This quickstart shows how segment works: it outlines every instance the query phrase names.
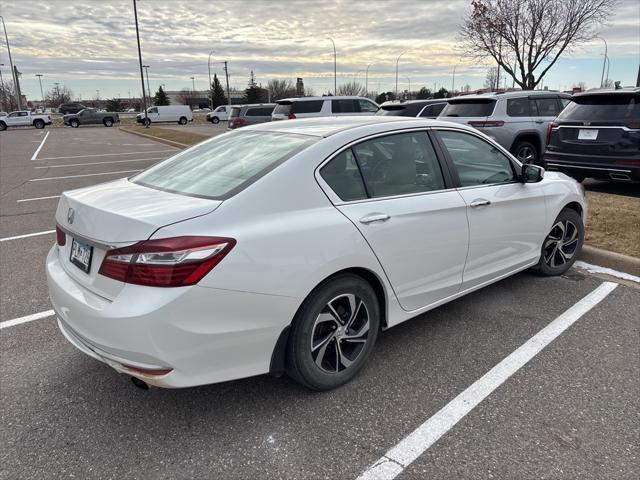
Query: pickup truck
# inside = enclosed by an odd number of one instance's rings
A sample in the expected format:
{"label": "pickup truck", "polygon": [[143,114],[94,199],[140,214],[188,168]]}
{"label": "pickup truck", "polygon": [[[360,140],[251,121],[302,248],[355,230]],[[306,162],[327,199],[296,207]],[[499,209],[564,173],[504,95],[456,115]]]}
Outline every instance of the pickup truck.
{"label": "pickup truck", "polygon": [[27,126],[33,126],[38,129],[43,129],[45,125],[49,125],[52,123],[50,114],[34,114],[29,111],[14,111],[5,116],[0,117],[0,131],[5,131],[8,127]]}
{"label": "pickup truck", "polygon": [[64,124],[76,128],[81,125],[98,124],[102,124],[107,127],[111,127],[115,123],[120,122],[119,115],[114,112],[100,112],[91,108],[85,108],[77,113],[64,115],[63,118]]}

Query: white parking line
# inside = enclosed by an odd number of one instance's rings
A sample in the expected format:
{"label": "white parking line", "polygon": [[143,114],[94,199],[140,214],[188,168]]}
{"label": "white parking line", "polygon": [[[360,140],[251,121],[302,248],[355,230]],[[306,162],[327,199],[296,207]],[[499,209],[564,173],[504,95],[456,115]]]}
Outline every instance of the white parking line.
{"label": "white parking line", "polygon": [[36,160],[36,158],[42,148],[50,133],[48,130],[42,141],[36,150],[31,158],[32,162],[34,160]]}
{"label": "white parking line", "polygon": [[623,272],[618,271],[610,268],[598,266],[581,261],[576,261],[573,266],[575,267],[586,270],[591,273],[599,273],[608,275],[622,279],[635,282],[640,284],[640,277],[630,274]]}
{"label": "white parking line", "polygon": [[415,430],[396,445],[358,477],[358,480],[392,480],[428,449],[488,396],[568,328],[605,298],[618,286],[615,282],[605,282],[562,314],[504,359]]}
{"label": "white parking line", "polygon": [[52,310],[45,311],[6,321],[0,322],[0,329],[2,329],[36,320],[49,317],[54,315],[56,313]]}
{"label": "white parking line", "polygon": [[51,196],[39,197],[22,199],[15,201],[18,203],[28,202],[35,201],[50,199],[58,198],[61,196],[59,195],[55,195]]}
{"label": "white parking line", "polygon": [[55,233],[55,230],[47,230],[49,231],[44,231],[27,234],[20,235],[16,236],[1,238],[0,237],[0,242],[4,242],[14,240],[31,237]]}
{"label": "white parking line", "polygon": [[96,162],[73,164],[54,165],[46,166],[42,166],[34,167],[37,169],[62,168],[67,167],[72,167],[92,165],[113,164],[118,163],[139,162],[144,161],[148,161],[161,160],[167,157],[155,157],[153,158],[131,159],[126,160],[122,160],[101,162]]}
{"label": "white parking line", "polygon": [[170,150],[166,149],[165,150],[153,151],[131,152],[110,153],[100,154],[78,155],[72,156],[50,157],[36,159],[40,161],[51,160],[69,159],[78,158],[103,157],[108,156],[138,155],[141,154],[160,153],[175,152],[179,149],[174,149]]}
{"label": "white parking line", "polygon": [[116,174],[138,172],[142,169],[137,169],[135,170],[129,170],[121,171],[107,172],[88,174],[74,175],[68,176],[50,177],[38,178],[28,180],[31,182],[42,181],[55,180],[75,178],[94,176],[109,175]]}

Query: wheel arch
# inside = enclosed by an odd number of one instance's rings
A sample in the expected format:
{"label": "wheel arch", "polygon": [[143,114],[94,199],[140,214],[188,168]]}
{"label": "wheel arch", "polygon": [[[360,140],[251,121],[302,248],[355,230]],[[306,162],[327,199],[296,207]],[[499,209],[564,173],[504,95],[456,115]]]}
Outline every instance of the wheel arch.
{"label": "wheel arch", "polygon": [[509,149],[509,151],[515,154],[514,149],[519,142],[524,141],[528,141],[532,143],[538,150],[538,154],[540,157],[544,153],[543,150],[542,138],[537,131],[522,131],[524,132],[519,132],[516,136]]}
{"label": "wheel arch", "polygon": [[583,214],[583,206],[578,203],[579,202],[573,201],[565,205],[562,209],[568,209],[576,211],[584,221]]}

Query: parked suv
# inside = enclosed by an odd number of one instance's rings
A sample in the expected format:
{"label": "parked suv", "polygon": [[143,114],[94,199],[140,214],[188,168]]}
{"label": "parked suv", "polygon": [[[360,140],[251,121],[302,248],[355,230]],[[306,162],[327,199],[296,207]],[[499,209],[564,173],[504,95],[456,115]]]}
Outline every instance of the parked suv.
{"label": "parked suv", "polygon": [[86,108],[85,106],[79,103],[63,103],[65,104],[61,104],[58,108],[58,112],[63,115],[68,114],[75,114]]}
{"label": "parked suv", "polygon": [[443,120],[469,124],[495,140],[510,151],[520,162],[541,164],[544,150],[548,124],[555,119],[569,101],[572,96],[560,92],[542,91],[515,91],[515,92],[480,94],[448,99],[448,103],[439,116]]}
{"label": "parked suv", "polygon": [[272,120],[272,113],[276,105],[276,104],[271,103],[269,104],[258,104],[236,105],[232,106],[228,122],[228,128],[233,129],[241,127],[260,123],[269,122]]}
{"label": "parked suv", "polygon": [[393,101],[384,102],[380,107],[376,114],[382,116],[401,116],[410,117],[437,118],[447,104],[447,100],[443,99],[432,99],[428,100],[413,100],[401,102]]}
{"label": "parked suv", "polygon": [[273,112],[272,119],[277,120],[344,115],[373,115],[377,112],[379,108],[378,104],[365,97],[351,96],[327,96],[325,97],[310,97],[290,98],[277,101],[277,105]]}
{"label": "parked suv", "polygon": [[545,166],[551,170],[559,170],[581,181],[586,177],[603,178],[618,181],[640,181],[640,88],[625,90],[597,90],[574,95],[571,102],[562,112],[555,121],[549,124],[547,144],[547,148],[544,156]]}

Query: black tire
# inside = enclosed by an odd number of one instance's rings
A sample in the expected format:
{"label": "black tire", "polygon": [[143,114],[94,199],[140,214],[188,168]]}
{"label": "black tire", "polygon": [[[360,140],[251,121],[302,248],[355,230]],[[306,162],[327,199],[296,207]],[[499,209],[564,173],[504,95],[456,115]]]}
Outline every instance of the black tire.
{"label": "black tire", "polygon": [[44,129],[45,125],[44,121],[39,119],[36,119],[33,123],[34,127],[37,129]]}
{"label": "black tire", "polygon": [[149,126],[151,123],[151,121],[148,117],[143,120],[143,124],[146,126]]}
{"label": "black tire", "polygon": [[554,276],[561,275],[567,271],[573,265],[580,253],[584,240],[585,231],[582,216],[573,209],[565,208],[560,213],[554,222],[550,232],[545,238],[541,250],[541,256],[539,262],[533,269],[542,276]]}
{"label": "black tire", "polygon": [[220,121],[220,119],[216,116],[211,119],[211,122],[214,124],[218,124]]}
{"label": "black tire", "polygon": [[78,120],[76,119],[72,119],[69,121],[69,125],[73,128],[78,128],[80,124]]}
{"label": "black tire", "polygon": [[518,141],[514,146],[512,150],[513,155],[523,164],[538,164],[539,160],[539,155],[537,147],[532,143],[528,141]]}
{"label": "black tire", "polygon": [[7,128],[7,126],[5,122],[0,121],[0,131],[5,131]]}
{"label": "black tire", "polygon": [[180,117],[179,121],[177,122],[181,125],[183,125],[187,124],[187,118],[185,117]]}
{"label": "black tire", "polygon": [[103,120],[104,127],[112,127],[114,123],[114,121],[112,118],[108,117]]}
{"label": "black tire", "polygon": [[[293,321],[287,347],[287,374],[303,385],[314,390],[327,390],[335,388],[351,380],[364,366],[375,344],[380,326],[380,309],[378,299],[372,287],[362,278],[353,274],[344,274],[332,278],[318,286],[303,302]],[[340,318],[330,312],[329,303]],[[351,298],[356,306],[354,316]],[[318,342],[313,349],[314,339]]]}

